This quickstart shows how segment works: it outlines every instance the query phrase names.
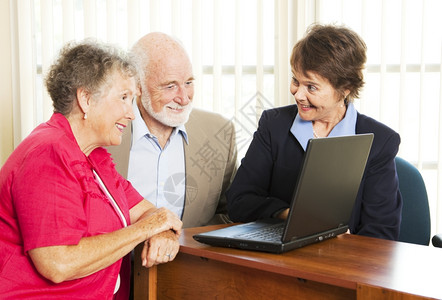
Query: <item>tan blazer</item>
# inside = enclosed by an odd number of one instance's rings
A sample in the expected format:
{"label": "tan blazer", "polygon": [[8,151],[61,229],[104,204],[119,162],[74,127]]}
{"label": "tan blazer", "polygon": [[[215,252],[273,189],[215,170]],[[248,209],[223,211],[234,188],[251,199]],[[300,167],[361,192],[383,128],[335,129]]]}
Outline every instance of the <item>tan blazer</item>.
{"label": "tan blazer", "polygon": [[[192,227],[229,222],[226,207],[227,203],[225,193],[234,177],[237,167],[237,152],[234,125],[232,121],[225,118],[218,114],[193,108],[188,121],[185,125],[188,137],[188,144],[183,140],[185,156],[186,185],[184,211],[182,220],[184,227]],[[115,162],[117,171],[127,179],[130,147],[132,126],[129,125],[123,137],[122,145],[107,147]]]}

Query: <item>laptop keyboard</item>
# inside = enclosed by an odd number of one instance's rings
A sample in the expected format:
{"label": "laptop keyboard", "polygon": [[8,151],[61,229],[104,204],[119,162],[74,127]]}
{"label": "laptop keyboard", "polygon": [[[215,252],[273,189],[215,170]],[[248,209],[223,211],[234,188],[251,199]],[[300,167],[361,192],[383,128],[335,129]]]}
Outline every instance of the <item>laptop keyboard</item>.
{"label": "laptop keyboard", "polygon": [[282,236],[284,228],[284,223],[273,226],[272,226],[261,228],[257,230],[237,235],[236,237],[238,237],[246,239],[258,240],[273,241],[277,242],[281,241]]}

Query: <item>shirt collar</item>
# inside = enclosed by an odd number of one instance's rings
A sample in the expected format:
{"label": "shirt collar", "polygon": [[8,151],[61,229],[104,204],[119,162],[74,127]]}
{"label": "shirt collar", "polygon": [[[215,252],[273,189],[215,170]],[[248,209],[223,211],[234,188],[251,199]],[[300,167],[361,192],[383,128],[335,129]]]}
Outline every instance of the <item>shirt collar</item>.
{"label": "shirt collar", "polygon": [[[145,136],[149,138],[154,138],[155,136],[151,134],[146,124],[142,118],[136,101],[133,101],[133,110],[135,118],[132,122],[132,145],[134,144]],[[174,128],[171,134],[170,138],[174,137],[177,134],[181,134],[187,145],[188,143],[188,138],[186,129],[184,124]]]}
{"label": "shirt collar", "polygon": [[[328,137],[332,137],[350,135],[354,135],[356,126],[357,112],[353,104],[349,102],[346,113],[343,119],[333,128]],[[297,114],[292,124],[290,131],[300,143],[302,147],[306,150],[307,144],[309,139],[314,138],[313,133],[313,129],[312,122],[304,120]]]}
{"label": "shirt collar", "polygon": [[47,122],[48,125],[53,126],[57,128],[61,128],[71,140],[78,144],[77,140],[76,140],[72,130],[72,128],[69,122],[66,117],[62,114],[57,112],[54,112],[51,117]]}

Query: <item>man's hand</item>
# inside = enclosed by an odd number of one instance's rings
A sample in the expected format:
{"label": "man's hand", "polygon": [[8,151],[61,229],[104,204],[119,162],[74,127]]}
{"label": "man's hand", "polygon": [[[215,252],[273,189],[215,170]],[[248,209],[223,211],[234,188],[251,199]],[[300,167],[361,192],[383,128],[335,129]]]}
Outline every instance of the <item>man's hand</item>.
{"label": "man's hand", "polygon": [[173,230],[169,230],[160,233],[154,236],[149,240],[145,241],[143,249],[141,253],[142,265],[148,268],[155,265],[168,262],[173,260],[177,254],[179,250],[179,233],[175,233]]}

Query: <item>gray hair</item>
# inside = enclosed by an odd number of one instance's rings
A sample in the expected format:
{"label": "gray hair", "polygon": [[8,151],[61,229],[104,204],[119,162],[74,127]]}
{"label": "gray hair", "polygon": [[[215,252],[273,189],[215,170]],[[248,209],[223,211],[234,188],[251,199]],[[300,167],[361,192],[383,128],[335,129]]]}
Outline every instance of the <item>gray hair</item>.
{"label": "gray hair", "polygon": [[61,113],[66,116],[72,111],[78,88],[85,88],[89,93],[94,94],[100,93],[104,85],[109,83],[110,77],[115,71],[119,71],[122,76],[127,77],[132,77],[136,76],[136,69],[126,53],[117,47],[107,44],[100,43],[92,39],[88,39],[78,43],[74,42],[68,43],[62,48],[56,61],[50,68],[45,78],[45,84],[49,94],[53,102],[54,111]]}

